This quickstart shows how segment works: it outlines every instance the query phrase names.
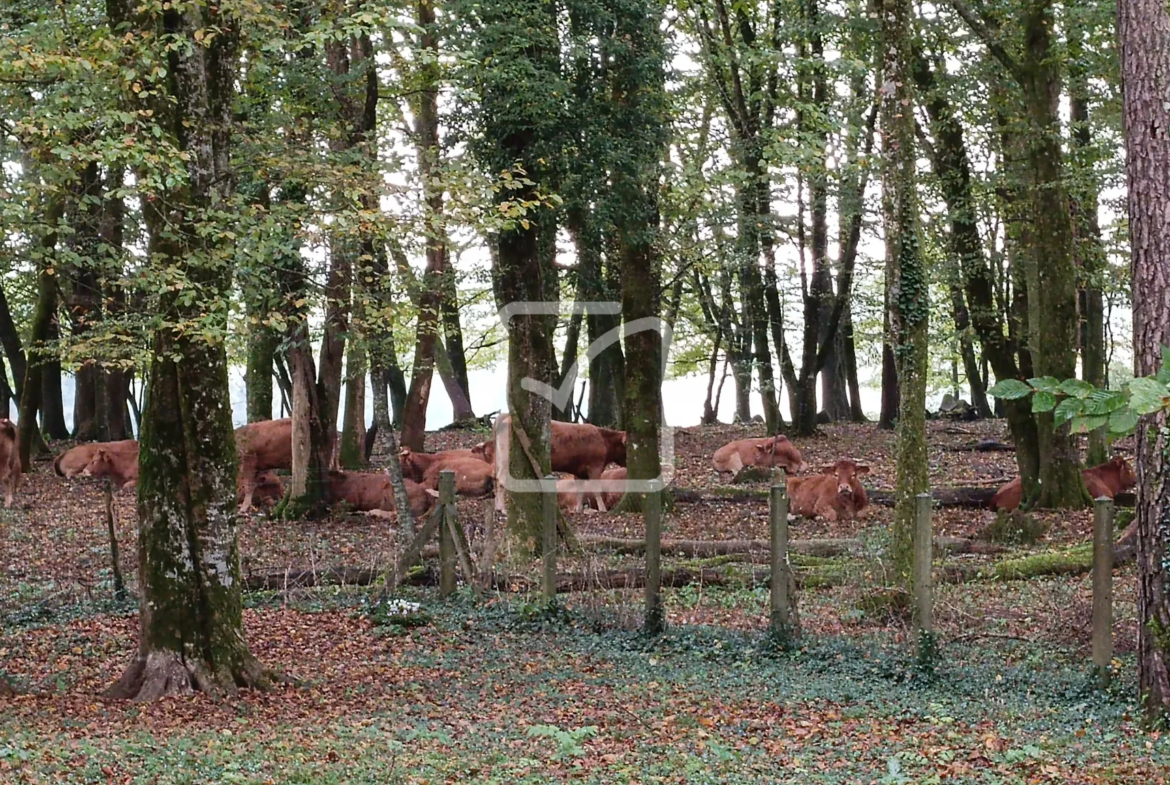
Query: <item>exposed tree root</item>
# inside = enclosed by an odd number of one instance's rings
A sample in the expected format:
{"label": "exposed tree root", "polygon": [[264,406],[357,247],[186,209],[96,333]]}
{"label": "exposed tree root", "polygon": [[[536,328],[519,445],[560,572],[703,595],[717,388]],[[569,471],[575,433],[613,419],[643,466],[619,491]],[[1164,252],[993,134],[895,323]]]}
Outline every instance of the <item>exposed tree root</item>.
{"label": "exposed tree root", "polygon": [[233,665],[224,664],[213,671],[200,659],[186,660],[179,652],[165,651],[151,651],[134,659],[123,674],[104,694],[109,698],[147,702],[173,695],[184,695],[199,691],[217,697],[236,694],[241,688],[263,690],[271,689],[275,683],[289,681],[282,676],[265,668],[251,654],[245,654]]}

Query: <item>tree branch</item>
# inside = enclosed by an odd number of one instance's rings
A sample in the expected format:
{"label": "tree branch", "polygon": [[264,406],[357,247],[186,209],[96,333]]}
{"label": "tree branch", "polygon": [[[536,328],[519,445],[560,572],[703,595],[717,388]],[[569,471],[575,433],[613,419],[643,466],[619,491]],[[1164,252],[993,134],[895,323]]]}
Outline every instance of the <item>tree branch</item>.
{"label": "tree branch", "polygon": [[998,21],[988,13],[979,0],[972,0],[976,6],[974,9],[963,0],[950,0],[951,5],[975,35],[983,41],[992,55],[996,58],[1022,87],[1027,81],[1022,69],[1017,62],[1000,43],[997,35],[999,27]]}

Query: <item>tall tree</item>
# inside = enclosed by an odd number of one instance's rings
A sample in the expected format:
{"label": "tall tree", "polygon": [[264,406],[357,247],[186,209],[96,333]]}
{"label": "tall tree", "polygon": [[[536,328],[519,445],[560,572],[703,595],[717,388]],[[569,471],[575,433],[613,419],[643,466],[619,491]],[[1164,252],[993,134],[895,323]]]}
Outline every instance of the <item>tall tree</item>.
{"label": "tall tree", "polygon": [[925,412],[928,363],[929,281],[919,238],[919,209],[916,188],[916,163],[913,82],[911,68],[913,25],[910,0],[886,0],[882,7],[881,129],[885,162],[883,174],[883,202],[889,299],[889,322],[900,395],[896,455],[896,504],[893,538],[894,562],[900,579],[909,582],[916,495],[929,490],[928,462],[926,449]]}
{"label": "tall tree", "polygon": [[[1163,366],[1164,347],[1170,346],[1170,174],[1170,104],[1166,101],[1170,84],[1170,17],[1164,0],[1118,0],[1117,21],[1121,67],[1131,260],[1134,284],[1133,307],[1135,375],[1153,375]],[[1149,718],[1170,717],[1170,456],[1170,437],[1167,430],[1167,414],[1147,415],[1139,425],[1138,442],[1139,497],[1137,507],[1139,634],[1139,692]]]}
{"label": "tall tree", "polygon": [[[494,240],[494,261],[498,298],[505,304],[556,303],[556,276],[550,252],[556,229],[555,214],[546,206],[544,194],[557,186],[557,167],[565,137],[565,98],[570,91],[560,72],[560,46],[556,6],[543,0],[509,0],[499,3],[463,5],[468,29],[475,29],[477,72],[473,75],[481,99],[475,114],[479,135],[476,146],[477,157],[493,178],[503,178],[496,191],[497,211],[506,218]],[[524,378],[550,382],[556,375],[553,329],[556,320],[544,315],[521,312],[508,321],[508,407],[512,421],[509,473],[517,479],[539,480],[550,471],[550,400],[524,388]],[[520,552],[539,552],[542,517],[539,494],[507,492],[508,528]],[[530,449],[519,449],[523,439],[530,440]]]}
{"label": "tall tree", "polygon": [[622,307],[624,323],[630,327],[625,334],[625,394],[623,419],[628,437],[628,477],[645,480],[660,476],[659,446],[661,414],[661,390],[664,356],[662,329],[638,329],[640,320],[661,318],[662,287],[659,230],[660,220],[658,196],[667,125],[664,65],[666,54],[660,26],[663,10],[661,0],[615,0],[612,5],[616,25],[609,45],[611,110],[609,138],[614,141],[611,208],[621,253],[623,270]]}
{"label": "tall tree", "polygon": [[[975,10],[963,0],[951,0],[951,4],[982,40],[1019,90],[1019,106],[1027,131],[1021,140],[1024,148],[1020,162],[1025,174],[1023,224],[1019,231],[1028,302],[1027,330],[1035,374],[1063,380],[1075,376],[1078,317],[1074,230],[1066,184],[1060,116],[1058,110],[1061,73],[1054,28],[1054,0],[1024,0],[1020,7],[1019,27],[1024,31],[1018,60],[1001,42],[996,18],[979,5]],[[1089,502],[1080,470],[1080,460],[1068,425],[1055,427],[1052,411],[1037,413],[1039,456],[1039,484],[1034,490],[1035,504],[1041,507],[1078,508]]]}
{"label": "tall tree", "polygon": [[150,122],[140,129],[140,143],[151,144],[156,133],[169,154],[145,157],[138,172],[151,270],[161,277],[178,276],[197,296],[181,293],[186,287],[167,287],[157,310],[139,455],[138,528],[140,614],[138,651],[124,674],[110,689],[110,695],[146,700],[194,689],[216,693],[268,685],[270,677],[246,646],[242,620],[242,588],[235,512],[237,460],[232,428],[224,335],[233,248],[229,229],[216,217],[229,214],[233,183],[229,154],[232,130],[232,103],[238,67],[240,21],[223,6],[198,0],[181,6],[132,6],[122,0],[108,0],[107,8],[116,41],[121,42],[122,67],[134,72],[141,90],[127,95],[127,102],[149,112]]}

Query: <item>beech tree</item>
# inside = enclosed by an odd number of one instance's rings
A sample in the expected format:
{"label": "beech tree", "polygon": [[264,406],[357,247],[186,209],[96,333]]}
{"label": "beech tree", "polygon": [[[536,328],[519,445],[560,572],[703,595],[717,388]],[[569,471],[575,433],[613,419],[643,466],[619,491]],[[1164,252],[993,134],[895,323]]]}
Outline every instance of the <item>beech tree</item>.
{"label": "beech tree", "polygon": [[222,6],[200,1],[177,6],[133,6],[120,0],[109,0],[107,7],[114,38],[121,43],[122,67],[134,74],[126,83],[127,103],[152,112],[136,130],[138,140],[150,145],[157,134],[160,156],[147,158],[137,167],[152,275],[184,285],[170,288],[160,298],[147,380],[148,388],[140,445],[139,494],[139,649],[125,673],[109,690],[111,696],[146,700],[194,689],[216,693],[269,685],[271,676],[247,649],[242,622],[242,588],[236,524],[237,460],[232,428],[225,347],[226,298],[231,282],[233,234],[221,217],[232,213],[233,179],[230,164],[232,105],[237,77],[241,20]]}

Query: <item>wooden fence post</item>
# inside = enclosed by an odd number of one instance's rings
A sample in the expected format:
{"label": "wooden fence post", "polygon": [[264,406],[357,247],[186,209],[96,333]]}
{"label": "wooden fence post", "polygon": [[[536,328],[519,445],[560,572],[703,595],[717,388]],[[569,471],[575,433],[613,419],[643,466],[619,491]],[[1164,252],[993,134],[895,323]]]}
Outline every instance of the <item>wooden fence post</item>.
{"label": "wooden fence post", "polygon": [[451,470],[444,470],[439,472],[439,502],[442,519],[439,526],[439,557],[440,575],[439,588],[441,596],[448,596],[456,590],[456,576],[455,569],[456,555],[452,527],[445,524],[454,509],[455,495],[455,473]]}
{"label": "wooden fence post", "polygon": [[913,582],[915,606],[915,626],[918,633],[918,654],[921,662],[933,658],[933,600],[932,559],[933,535],[931,518],[932,514],[932,497],[930,493],[921,493],[916,495],[915,518],[915,528],[913,542]]}
{"label": "wooden fence post", "polygon": [[496,519],[495,500],[493,496],[489,496],[484,501],[484,529],[479,571],[482,585],[484,589],[490,589],[492,585],[492,568],[496,546],[495,539],[495,527]]}
{"label": "wooden fence post", "polygon": [[665,617],[661,591],[661,540],[662,518],[662,490],[657,490],[644,495],[644,519],[646,546],[645,629],[648,634],[660,635],[665,630]]}
{"label": "wooden fence post", "polygon": [[558,516],[558,508],[556,487],[557,479],[556,475],[547,475],[545,479],[545,488],[542,494],[542,590],[544,603],[551,604],[556,600],[556,555]]}
{"label": "wooden fence post", "polygon": [[785,472],[781,469],[774,478],[770,492],[770,631],[777,641],[787,644],[792,636],[792,630],[789,610],[788,541],[789,537],[788,522],[789,500],[787,496]]}
{"label": "wooden fence post", "polygon": [[1113,576],[1113,525],[1114,505],[1112,499],[1105,497],[1094,499],[1093,559],[1092,582],[1092,655],[1094,672],[1100,686],[1108,688],[1111,678],[1109,668],[1113,655],[1112,624]]}
{"label": "wooden fence post", "polygon": [[123,601],[127,595],[120,565],[120,553],[116,533],[115,518],[114,518],[111,480],[107,477],[104,483],[104,496],[106,520],[110,546],[113,586],[114,584],[114,596],[117,601]]}

